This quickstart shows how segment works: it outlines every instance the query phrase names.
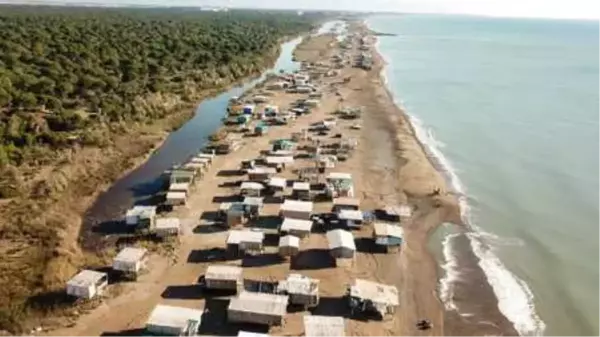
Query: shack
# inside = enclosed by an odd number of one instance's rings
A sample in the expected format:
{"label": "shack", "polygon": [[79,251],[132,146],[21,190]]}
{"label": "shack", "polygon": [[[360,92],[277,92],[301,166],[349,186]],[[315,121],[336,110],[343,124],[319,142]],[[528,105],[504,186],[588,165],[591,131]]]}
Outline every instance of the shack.
{"label": "shack", "polygon": [[186,194],[187,195],[189,194],[190,186],[190,184],[188,183],[172,183],[171,185],[170,183],[169,190],[171,192],[182,192]]}
{"label": "shack", "polygon": [[312,198],[310,188],[310,183],[306,182],[294,182],[292,188],[292,197],[295,199],[299,200],[308,201],[312,200]]}
{"label": "shack", "polygon": [[333,206],[332,210],[334,213],[338,213],[342,210],[359,210],[360,202],[360,200],[356,198],[341,197],[339,198],[334,198],[333,201]]}
{"label": "shack", "polygon": [[280,208],[280,213],[279,213],[282,218],[288,218],[306,220],[310,220],[312,215],[313,207],[313,203],[309,201],[305,201],[293,200],[286,199]]}
{"label": "shack", "polygon": [[288,150],[288,151],[293,149],[295,145],[295,143],[287,139],[278,139],[274,141],[273,142],[273,151],[282,150]]}
{"label": "shack", "polygon": [[232,203],[222,203],[220,206],[220,212],[223,212],[225,216],[225,223],[227,227],[231,227],[244,224],[248,220],[246,209],[243,203],[237,202]]}
{"label": "shack", "polygon": [[262,182],[267,181],[278,172],[275,168],[265,167],[253,167],[255,168],[248,169],[247,172],[250,181],[258,182]]}
{"label": "shack", "polygon": [[357,210],[341,209],[337,214],[338,221],[344,226],[350,228],[357,228],[361,226],[364,220],[362,211]]}
{"label": "shack", "polygon": [[160,238],[163,238],[171,236],[179,236],[180,232],[181,223],[179,218],[171,217],[166,218],[157,218],[156,221],[154,231],[155,235]]}
{"label": "shack", "polygon": [[201,319],[203,314],[203,310],[158,304],[153,310],[145,326],[146,332],[152,335],[163,336],[196,336],[201,323]]}
{"label": "shack", "polygon": [[326,191],[329,197],[333,198],[346,197],[354,197],[353,180],[351,174],[347,173],[333,172],[326,177]]}
{"label": "shack", "polygon": [[267,156],[265,159],[266,165],[269,167],[273,167],[280,171],[285,168],[286,168],[287,165],[293,164],[294,160],[293,156]]}
{"label": "shack", "polygon": [[185,170],[174,170],[170,172],[169,177],[169,185],[173,184],[182,183],[186,183],[190,184],[194,182],[195,174],[194,172]]}
{"label": "shack", "polygon": [[280,237],[278,246],[279,250],[279,255],[283,257],[291,257],[297,255],[299,251],[300,241],[298,237],[291,235],[288,235]]}
{"label": "shack", "polygon": [[396,287],[362,279],[355,279],[352,285],[348,286],[348,291],[349,305],[353,312],[357,311],[365,313],[370,312],[375,313],[382,317],[388,314],[393,314],[399,303],[398,291]]}
{"label": "shack", "polygon": [[309,315],[305,315],[303,319],[304,319],[304,329],[305,331],[304,336],[318,337],[323,336],[345,336],[345,325],[343,317],[335,316],[327,316]]}
{"label": "shack", "polygon": [[400,222],[408,220],[412,215],[412,208],[408,205],[400,205],[398,206],[389,206],[385,207],[383,216],[385,220],[393,222]]}
{"label": "shack", "polygon": [[241,267],[225,265],[209,265],[204,276],[205,287],[209,289],[232,290],[237,291],[243,287],[243,270]]}
{"label": "shack", "polygon": [[265,293],[259,293],[243,291],[240,295],[230,300],[230,302],[227,313],[228,319],[231,322],[249,323],[271,325],[281,325],[287,309],[288,300],[288,296]]}
{"label": "shack", "polygon": [[290,218],[284,218],[284,219],[280,227],[280,232],[287,235],[291,235],[295,236],[299,238],[303,238],[310,235],[311,230],[314,223],[310,220],[305,220]]}
{"label": "shack", "polygon": [[126,225],[136,228],[152,228],[155,222],[156,214],[156,206],[145,206],[137,205],[127,211],[125,218]]}
{"label": "shack", "polygon": [[230,254],[234,256],[238,256],[243,253],[261,253],[263,249],[264,234],[262,231],[246,230],[230,230],[227,240],[227,249]]}
{"label": "shack", "polygon": [[187,201],[187,194],[184,192],[174,192],[168,191],[165,197],[165,204],[170,206],[185,205]]}
{"label": "shack", "polygon": [[284,294],[289,296],[289,304],[296,305],[300,305],[306,308],[311,308],[317,306],[319,302],[319,285],[320,281],[318,279],[314,279],[298,274],[292,273],[294,274],[289,274],[286,280],[279,281],[276,290],[277,294]]}
{"label": "shack", "polygon": [[247,216],[252,219],[259,217],[264,204],[264,199],[261,197],[245,197],[242,203],[244,205]]}
{"label": "shack", "polygon": [[352,258],[355,256],[356,248],[353,235],[351,232],[341,229],[334,229],[326,233],[327,238],[331,256],[335,258]]}
{"label": "shack", "polygon": [[244,196],[255,197],[260,197],[262,192],[264,189],[264,185],[260,183],[252,181],[246,181],[241,184],[240,189],[240,195]]}
{"label": "shack", "polygon": [[82,270],[66,283],[66,293],[69,295],[85,299],[90,299],[98,295],[98,296],[102,294],[108,284],[108,277],[107,273],[90,270]]}
{"label": "shack", "polygon": [[112,266],[113,270],[117,271],[123,274],[128,277],[136,279],[140,271],[145,268],[147,260],[147,249],[143,248],[125,247],[118,254],[113,260]]}
{"label": "shack", "polygon": [[285,189],[287,185],[287,182],[285,178],[279,177],[271,177],[268,182],[268,186],[274,195],[278,193],[282,193]]}
{"label": "shack", "polygon": [[383,247],[386,251],[390,252],[394,252],[399,250],[403,242],[404,232],[402,227],[398,224],[376,222],[373,224],[374,228],[373,233],[373,238],[377,246]]}

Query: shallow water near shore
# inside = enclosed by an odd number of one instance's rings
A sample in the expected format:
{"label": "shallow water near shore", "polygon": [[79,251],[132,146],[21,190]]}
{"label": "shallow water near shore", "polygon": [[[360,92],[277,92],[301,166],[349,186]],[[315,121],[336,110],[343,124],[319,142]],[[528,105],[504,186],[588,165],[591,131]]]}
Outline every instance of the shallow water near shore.
{"label": "shallow water near shore", "polygon": [[[465,194],[462,201],[463,217],[473,231],[465,236],[447,228],[438,233],[441,244],[432,245],[446,274],[440,285],[440,293],[448,309],[486,321],[485,311],[469,312],[482,306],[476,292],[467,290],[478,286],[479,279],[469,271],[477,266],[492,287],[496,301],[485,301],[485,305],[495,305],[511,321],[520,334],[550,334],[598,335],[598,329],[598,68],[598,22],[502,19],[452,16],[404,15],[400,16],[372,16],[367,21],[370,27],[378,32],[398,34],[379,37],[378,47],[388,63],[385,73],[391,91],[411,116],[420,139],[438,159],[454,189]],[[459,259],[474,253],[477,259]]]}

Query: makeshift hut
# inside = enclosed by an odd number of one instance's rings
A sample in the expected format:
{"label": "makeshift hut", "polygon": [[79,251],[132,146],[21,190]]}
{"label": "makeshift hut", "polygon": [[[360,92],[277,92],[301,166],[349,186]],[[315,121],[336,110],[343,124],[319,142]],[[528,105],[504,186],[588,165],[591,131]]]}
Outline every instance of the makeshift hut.
{"label": "makeshift hut", "polygon": [[349,228],[353,228],[360,227],[364,220],[363,214],[361,211],[357,210],[341,209],[336,215],[339,222],[344,226]]}
{"label": "makeshift hut", "polygon": [[169,192],[182,192],[186,194],[187,195],[189,194],[190,186],[190,184],[188,183],[173,183],[169,185]]}
{"label": "makeshift hut", "polygon": [[284,191],[287,185],[287,182],[285,178],[279,177],[271,177],[268,182],[268,188],[275,194],[280,193]]}
{"label": "makeshift hut", "polygon": [[352,285],[348,286],[348,291],[349,305],[353,311],[366,312],[373,312],[378,314],[382,317],[388,314],[393,314],[399,303],[398,291],[396,287],[362,279],[355,279]]}
{"label": "makeshift hut", "polygon": [[273,167],[280,171],[286,167],[286,166],[291,164],[295,161],[294,160],[293,156],[268,156],[265,158],[265,162],[268,167]]}
{"label": "makeshift hut", "polygon": [[261,183],[256,182],[252,181],[246,181],[241,184],[240,189],[240,195],[245,196],[256,197],[260,197],[262,192],[265,188],[263,184]]}
{"label": "makeshift hut", "polygon": [[304,324],[304,336],[318,337],[325,336],[345,336],[345,325],[343,317],[335,316],[328,316],[308,315],[303,316]]}
{"label": "makeshift hut", "polygon": [[261,197],[245,197],[242,203],[244,205],[246,213],[247,214],[249,218],[253,219],[258,217],[259,216],[264,204],[264,199]]}
{"label": "makeshift hut", "polygon": [[374,228],[373,233],[373,238],[376,245],[385,248],[389,252],[393,252],[399,250],[403,242],[404,232],[402,227],[398,224],[385,223],[377,222],[373,224]]}
{"label": "makeshift hut", "polygon": [[242,253],[249,253],[262,252],[263,248],[264,234],[262,231],[246,230],[230,230],[227,240],[227,249],[230,254],[234,256],[238,256]]}
{"label": "makeshift hut", "polygon": [[342,197],[338,198],[334,198],[333,201],[333,206],[332,210],[334,213],[338,213],[342,210],[352,210],[356,211],[359,210],[360,202],[360,200],[356,198]]}
{"label": "makeshift hut", "polygon": [[187,194],[184,192],[174,192],[168,191],[165,197],[165,204],[170,206],[185,205],[187,201]]}
{"label": "makeshift hut", "polygon": [[126,225],[138,229],[148,229],[153,227],[155,222],[156,214],[156,206],[145,206],[137,205],[130,209],[126,212],[125,221]]}
{"label": "makeshift hut", "polygon": [[194,172],[185,170],[174,170],[170,172],[169,177],[169,185],[181,183],[185,183],[190,184],[194,182],[195,174]]}
{"label": "makeshift hut", "polygon": [[210,289],[233,290],[237,291],[243,287],[243,269],[237,266],[221,265],[209,265],[204,275],[205,288]]}
{"label": "makeshift hut", "polygon": [[297,255],[299,251],[300,241],[298,237],[291,235],[288,235],[280,237],[278,246],[279,250],[279,255],[283,257],[289,257]]}
{"label": "makeshift hut", "polygon": [[347,173],[333,172],[326,177],[326,189],[327,193],[331,198],[348,197],[354,197],[353,180],[351,174]]}
{"label": "makeshift hut", "polygon": [[356,248],[353,235],[351,232],[341,229],[336,229],[327,232],[326,235],[328,242],[331,256],[335,258],[353,258],[355,254]]}
{"label": "makeshift hut", "polygon": [[112,266],[113,270],[120,272],[127,276],[135,279],[140,271],[145,267],[147,260],[147,249],[143,248],[125,247],[118,254],[113,260]]}
{"label": "makeshift hut", "polygon": [[203,310],[172,306],[159,304],[155,307],[147,321],[145,328],[150,335],[165,336],[196,336],[201,323],[201,319],[203,314]]}
{"label": "makeshift hut", "polygon": [[225,217],[225,223],[227,227],[231,227],[244,224],[247,220],[248,216],[246,209],[243,203],[237,202],[232,203],[222,203],[220,206],[220,211],[224,213]]}
{"label": "makeshift hut", "polygon": [[261,182],[268,181],[271,177],[277,173],[277,171],[275,168],[267,167],[253,167],[255,168],[248,169],[247,172],[249,180],[255,182]]}
{"label": "makeshift hut", "polygon": [[157,218],[155,223],[154,232],[156,236],[162,238],[170,236],[178,236],[180,233],[180,228],[181,224],[180,219],[173,217],[169,217],[167,218]]}
{"label": "makeshift hut", "polygon": [[293,200],[286,199],[280,207],[280,213],[279,213],[282,218],[289,218],[305,220],[310,220],[312,215],[313,207],[313,203],[309,201],[305,201]]}
{"label": "makeshift hut", "polygon": [[384,212],[384,220],[395,222],[400,222],[408,220],[412,215],[412,208],[408,205],[399,205],[397,206],[389,206],[385,207]]}
{"label": "makeshift hut", "polygon": [[294,182],[292,188],[292,196],[294,199],[308,201],[312,200],[312,198],[310,188],[310,184],[307,182]]}
{"label": "makeshift hut", "polygon": [[294,274],[289,274],[286,280],[279,281],[276,290],[277,294],[284,294],[289,296],[289,304],[304,306],[306,308],[311,308],[317,306],[319,302],[319,285],[320,281],[318,279],[314,279],[298,274],[292,273]]}
{"label": "makeshift hut", "polygon": [[85,299],[90,299],[103,293],[108,284],[108,277],[107,273],[99,272],[91,270],[82,270],[66,283],[66,293],[69,295]]}
{"label": "makeshift hut", "polygon": [[230,300],[230,302],[227,313],[228,320],[232,322],[249,323],[271,325],[281,325],[287,309],[288,300],[288,296],[282,295],[278,295],[267,293],[257,293],[244,291],[236,297]]}
{"label": "makeshift hut", "polygon": [[305,220],[290,218],[284,218],[279,230],[282,233],[295,236],[299,238],[303,238],[309,235],[311,231],[313,224],[312,220]]}

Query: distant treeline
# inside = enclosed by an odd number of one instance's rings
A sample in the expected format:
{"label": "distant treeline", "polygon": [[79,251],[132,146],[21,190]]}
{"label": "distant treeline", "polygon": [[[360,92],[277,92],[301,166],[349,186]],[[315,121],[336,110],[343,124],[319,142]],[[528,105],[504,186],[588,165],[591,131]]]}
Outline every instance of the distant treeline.
{"label": "distant treeline", "polygon": [[60,147],[68,143],[69,137],[97,122],[145,121],[160,117],[165,111],[148,111],[140,102],[150,95],[160,93],[175,95],[183,100],[188,99],[189,89],[209,89],[241,78],[259,70],[264,63],[264,57],[275,48],[282,38],[315,28],[317,22],[323,18],[323,14],[274,11],[249,11],[209,12],[185,8],[176,9],[43,7],[39,6],[0,6],[0,165],[9,163],[18,165],[23,159],[22,148],[34,146]]}

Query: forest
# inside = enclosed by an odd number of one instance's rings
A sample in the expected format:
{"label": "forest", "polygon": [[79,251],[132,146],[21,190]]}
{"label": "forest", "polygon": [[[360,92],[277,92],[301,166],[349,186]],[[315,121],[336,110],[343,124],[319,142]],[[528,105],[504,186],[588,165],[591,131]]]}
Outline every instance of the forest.
{"label": "forest", "polygon": [[107,256],[81,252],[77,240],[83,214],[99,190],[108,185],[151,151],[166,133],[189,118],[200,99],[250,75],[258,73],[273,62],[282,40],[310,31],[326,19],[325,14],[276,11],[233,10],[226,12],[211,12],[190,8],[112,8],[21,6],[0,6],[0,256],[0,333],[27,333],[45,318],[63,315],[77,315],[71,305],[63,306],[64,282],[83,266],[105,265]]}
{"label": "forest", "polygon": [[24,6],[2,6],[0,12],[0,165],[20,165],[27,160],[27,150],[32,147],[61,148],[88,134],[83,131],[97,123],[137,121],[145,122],[162,116],[168,111],[144,109],[140,102],[153,93],[167,93],[176,95],[183,100],[191,100],[189,92],[206,89],[239,79],[259,70],[262,58],[276,47],[281,38],[310,30],[323,15],[315,13],[299,16],[295,12],[234,10],[226,12],[209,12],[188,8],[172,9],[86,8]]}

